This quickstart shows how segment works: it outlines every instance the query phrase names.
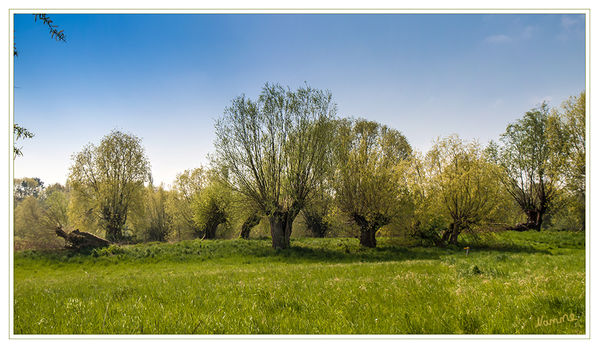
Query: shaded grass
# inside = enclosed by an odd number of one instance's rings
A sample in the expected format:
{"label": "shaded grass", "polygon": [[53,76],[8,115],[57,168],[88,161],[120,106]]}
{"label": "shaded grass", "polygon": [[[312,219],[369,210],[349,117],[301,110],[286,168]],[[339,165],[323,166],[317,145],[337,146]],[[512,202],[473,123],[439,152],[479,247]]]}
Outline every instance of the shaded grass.
{"label": "shaded grass", "polygon": [[[14,333],[19,334],[146,334],[445,334],[456,333],[477,334],[566,333],[585,334],[585,279],[584,234],[564,232],[505,232],[474,244],[467,237],[461,241],[472,247],[467,257],[462,248],[428,248],[398,245],[394,240],[381,239],[378,249],[362,249],[355,239],[342,238],[293,240],[291,249],[280,251],[271,250],[269,240],[249,240],[187,241],[173,244],[157,243],[129,246],[114,246],[86,254],[74,254],[70,252],[18,252],[15,257],[15,274]],[[557,318],[572,313],[577,320],[538,326],[538,320]]]}

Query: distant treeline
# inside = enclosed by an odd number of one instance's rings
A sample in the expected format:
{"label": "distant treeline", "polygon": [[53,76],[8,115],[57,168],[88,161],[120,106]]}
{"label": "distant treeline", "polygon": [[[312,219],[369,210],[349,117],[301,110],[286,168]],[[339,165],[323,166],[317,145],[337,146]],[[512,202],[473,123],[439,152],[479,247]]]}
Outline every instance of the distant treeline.
{"label": "distant treeline", "polygon": [[475,233],[492,229],[556,229],[583,230],[585,225],[585,91],[563,102],[561,106],[551,109],[546,103],[523,114],[521,118],[507,126],[499,141],[483,146],[476,141],[468,142],[455,135],[438,139],[426,154],[415,152],[401,132],[373,121],[338,117],[331,93],[306,86],[294,91],[279,85],[266,84],[256,101],[243,96],[234,99],[216,124],[216,150],[208,167],[184,170],[168,188],[153,185],[149,163],[140,139],[134,135],[112,130],[98,145],[90,144],[74,155],[66,185],[55,184],[47,187],[37,178],[14,179],[15,243],[17,248],[56,248],[65,244],[53,234],[56,227],[91,232],[114,242],[169,241],[196,238],[248,238],[269,235],[275,248],[287,248],[294,229],[319,237],[356,235],[364,247],[376,247],[376,235],[409,236],[434,245],[456,244],[462,232]]}

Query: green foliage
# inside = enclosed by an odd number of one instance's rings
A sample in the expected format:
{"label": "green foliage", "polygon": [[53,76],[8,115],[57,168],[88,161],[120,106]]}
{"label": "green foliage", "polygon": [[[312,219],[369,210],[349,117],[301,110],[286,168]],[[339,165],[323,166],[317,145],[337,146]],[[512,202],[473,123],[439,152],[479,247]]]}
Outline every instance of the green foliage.
{"label": "green foliage", "polygon": [[173,227],[173,218],[168,211],[167,206],[170,194],[169,191],[165,190],[162,186],[156,187],[150,185],[144,189],[143,204],[137,208],[132,217],[132,224],[137,238],[147,241],[166,241],[172,233]]}
{"label": "green foliage", "polygon": [[233,207],[234,201],[234,194],[228,185],[220,180],[215,169],[196,168],[192,170],[187,170],[177,175],[171,196],[169,199],[167,211],[173,218],[173,225],[179,239],[200,238],[215,239],[219,225],[226,223],[230,228],[232,217],[232,210],[239,207]]}
{"label": "green foliage", "polygon": [[[38,231],[43,229],[42,216],[43,214],[38,200],[34,197],[31,196],[24,199],[21,204],[18,205],[15,210],[15,247],[18,249],[22,247],[22,241],[27,240],[32,242],[37,238],[34,238]],[[31,245],[34,247],[41,247],[38,245]]]}
{"label": "green foliage", "polygon": [[431,176],[427,166],[426,160],[420,152],[415,152],[411,157],[409,162],[405,163],[404,168],[405,175],[401,176],[401,184],[408,188],[410,205],[408,205],[406,210],[409,214],[407,218],[402,220],[408,225],[404,227],[410,231],[411,236],[423,242],[433,244],[439,244],[441,240],[441,232],[449,223],[446,214],[441,213],[437,195],[435,194],[439,191],[434,189],[434,182],[431,181]]}
{"label": "green foliage", "polygon": [[[111,246],[92,255],[70,254],[66,252],[18,252],[15,257],[14,333],[18,334],[474,334],[585,334],[585,276],[584,233],[549,232],[501,232],[495,241],[472,248],[467,257],[462,249],[410,247],[396,246],[383,237],[380,241],[382,248],[368,249],[360,247],[356,239],[342,238],[297,239],[288,250],[272,250],[267,240],[185,241],[177,243],[154,243],[126,246]],[[572,313],[576,320],[548,326],[537,326],[539,318],[555,318]],[[488,308],[502,308],[496,312]]]}
{"label": "green foliage", "polygon": [[15,249],[52,249],[61,247],[64,245],[63,241],[56,236],[54,231],[56,227],[69,228],[70,224],[67,212],[69,197],[69,192],[62,185],[54,184],[43,190],[43,185],[39,179],[19,179],[20,187],[25,189],[19,191],[20,202],[15,208],[14,219],[14,223]]}
{"label": "green foliage", "polygon": [[55,235],[54,230],[57,226],[68,226],[68,219],[66,215],[66,211],[68,200],[64,192],[55,191],[44,199],[33,196],[28,196],[15,208],[14,217],[14,227],[15,249],[53,249],[62,247],[65,243]]}
{"label": "green foliage", "polygon": [[289,240],[294,219],[307,202],[318,183],[324,179],[329,169],[330,136],[336,111],[330,92],[304,87],[292,91],[281,86],[266,84],[256,102],[242,95],[234,99],[231,106],[226,109],[224,115],[216,124],[216,154],[215,159],[219,167],[226,168],[228,174],[225,180],[232,188],[252,201],[262,214],[269,217],[274,248],[289,248]]}
{"label": "green foliage", "polygon": [[332,211],[334,203],[334,198],[330,189],[330,184],[328,181],[324,181],[315,189],[310,202],[302,210],[302,217],[307,229],[309,230],[312,236],[322,238],[326,236],[329,231],[331,226],[330,215]]}
{"label": "green foliage", "polygon": [[73,211],[78,212],[77,220],[94,221],[106,232],[106,238],[112,241],[117,241],[123,238],[123,229],[126,224],[130,207],[140,200],[144,189],[144,183],[150,179],[150,166],[139,138],[133,135],[114,130],[103,138],[98,146],[91,144],[87,145],[82,151],[73,156],[73,164],[70,169],[69,182],[73,191]]}
{"label": "green foliage", "polygon": [[543,221],[543,217],[551,208],[559,188],[559,162],[562,155],[561,147],[551,142],[549,108],[545,103],[539,107],[528,111],[522,118],[507,126],[506,131],[501,137],[502,146],[497,149],[495,160],[500,164],[504,171],[502,178],[506,188],[528,218],[527,227],[540,230]]}
{"label": "green foliage", "polygon": [[47,195],[43,201],[44,213],[45,220],[47,221],[47,225],[54,227],[52,228],[59,227],[63,228],[70,225],[69,222],[68,212],[69,198],[67,192],[60,190],[54,190],[46,189]]}
{"label": "green foliage", "polygon": [[201,191],[207,184],[207,173],[202,167],[191,170],[186,170],[178,174],[173,185],[167,208],[168,212],[173,218],[174,229],[178,240],[194,238],[195,237],[201,237],[203,232],[201,227],[197,225],[194,219],[194,213],[193,208],[194,202],[198,200]]}
{"label": "green foliage", "polygon": [[330,227],[330,222],[326,220],[327,216],[326,213],[322,213],[322,211],[317,210],[318,208],[311,205],[310,208],[302,210],[303,215],[304,219],[307,229],[311,232],[314,237],[323,238],[326,236],[328,231]]}
{"label": "green foliage", "polygon": [[562,177],[565,184],[562,200],[565,201],[557,215],[563,220],[570,220],[566,225],[571,229],[584,229],[585,225],[586,189],[586,129],[585,125],[586,115],[586,94],[583,90],[577,97],[571,97],[562,104],[561,108],[555,110],[550,119],[549,132],[552,147],[560,149],[560,155],[557,159],[559,173]]}
{"label": "green foliage", "polygon": [[36,197],[36,198],[40,196],[44,189],[44,183],[38,178],[16,178],[13,180],[14,184],[14,190],[13,188],[14,201],[16,207],[21,201],[30,196]]}
{"label": "green foliage", "polygon": [[456,135],[453,135],[436,141],[426,157],[429,196],[433,203],[439,205],[440,209],[435,209],[451,223],[442,239],[456,244],[458,235],[464,230],[469,230],[480,224],[497,221],[494,213],[502,202],[501,187],[497,174],[498,168],[493,164],[487,161],[480,146],[477,142],[466,143]]}
{"label": "green foliage", "polygon": [[194,222],[203,233],[202,237],[209,239],[215,239],[218,226],[229,221],[230,212],[232,201],[232,193],[229,187],[221,181],[213,174],[209,178],[207,185],[200,191],[196,198],[192,203],[193,215]]}
{"label": "green foliage", "polygon": [[392,219],[398,215],[403,206],[402,202],[405,195],[405,187],[400,187],[399,178],[403,173],[401,162],[407,160],[411,154],[411,149],[405,137],[398,131],[371,121],[361,119],[353,121],[345,119],[338,122],[336,142],[334,148],[334,159],[336,168],[332,184],[339,209],[349,216],[361,229],[361,240],[364,246],[374,247],[376,243],[375,234],[379,228],[388,224]]}
{"label": "green foliage", "polygon": [[[16,142],[20,139],[33,138],[34,134],[23,127],[15,123],[13,127],[14,137],[13,155],[13,159],[14,159],[18,156],[23,156],[22,152],[20,148],[16,146]],[[15,51],[15,56],[16,54],[16,49]]]}

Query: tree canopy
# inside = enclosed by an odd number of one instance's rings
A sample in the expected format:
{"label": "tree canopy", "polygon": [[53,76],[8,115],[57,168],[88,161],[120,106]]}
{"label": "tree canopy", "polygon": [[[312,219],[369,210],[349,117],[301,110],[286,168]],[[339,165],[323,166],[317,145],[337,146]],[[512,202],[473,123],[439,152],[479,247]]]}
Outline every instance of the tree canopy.
{"label": "tree canopy", "polygon": [[563,178],[567,199],[565,203],[568,207],[567,208],[573,211],[579,229],[584,229],[585,223],[586,173],[586,95],[584,91],[578,95],[569,98],[551,115],[549,131],[552,147],[560,149],[560,156],[556,158],[559,173]]}
{"label": "tree canopy", "polygon": [[484,221],[490,220],[496,207],[501,203],[500,184],[497,174],[497,168],[485,158],[483,150],[477,142],[466,143],[456,135],[436,140],[426,157],[427,168],[429,172],[431,199],[440,205],[441,209],[436,211],[446,216],[451,223],[442,236],[442,241],[456,244],[460,233]]}
{"label": "tree canopy", "polygon": [[399,164],[411,156],[411,148],[405,137],[398,131],[379,124],[375,122],[362,119],[353,121],[345,119],[338,123],[335,147],[335,175],[332,181],[339,208],[348,215],[361,228],[360,243],[366,247],[376,247],[376,233],[379,228],[389,223],[401,207],[402,189],[398,184]]}
{"label": "tree canopy", "polygon": [[220,165],[228,169],[228,177],[224,179],[234,189],[253,201],[263,214],[269,217],[273,247],[287,249],[294,219],[309,199],[315,187],[325,176],[329,167],[330,133],[336,112],[331,93],[306,86],[293,91],[286,89],[279,85],[266,84],[256,102],[243,95],[234,99],[221,118],[216,122],[216,159]]}
{"label": "tree canopy", "polygon": [[548,127],[549,123],[550,110],[547,104],[543,103],[540,107],[530,110],[520,119],[508,125],[505,133],[501,135],[501,145],[496,152],[498,161],[504,171],[503,179],[506,189],[518,204],[527,217],[526,228],[540,230],[544,216],[550,209],[559,187],[558,163],[561,156],[561,148],[551,143]]}
{"label": "tree canopy", "polygon": [[117,241],[123,238],[122,230],[127,220],[129,211],[135,200],[139,199],[144,187],[144,183],[149,181],[150,175],[150,166],[141,143],[141,139],[133,135],[114,130],[103,138],[98,146],[91,144],[85,146],[83,150],[73,156],[73,164],[70,170],[69,181],[72,187],[75,199],[90,212],[106,233],[106,238],[111,241]]}
{"label": "tree canopy", "polygon": [[168,208],[173,218],[173,222],[181,238],[182,235],[190,235],[196,237],[202,237],[203,231],[194,218],[194,202],[198,200],[201,192],[206,186],[208,182],[206,170],[201,168],[189,169],[177,174],[175,181],[173,185],[172,194]]}
{"label": "tree canopy", "polygon": [[215,150],[209,165],[180,172],[171,187],[153,185],[148,161],[140,137],[114,130],[102,138],[99,144],[89,144],[75,154],[66,184],[45,185],[39,178],[14,179],[15,235],[17,248],[59,247],[62,243],[54,234],[57,228],[66,231],[77,228],[101,235],[113,242],[168,241],[196,238],[229,238],[234,228],[242,238],[249,239],[251,234],[262,237],[269,232],[273,248],[289,248],[293,223],[299,214],[297,234],[316,236],[358,236],[361,246],[376,247],[378,236],[408,236],[437,245],[457,244],[463,233],[502,229],[584,229],[586,209],[586,97],[584,92],[565,101],[559,108],[551,109],[544,103],[508,125],[499,142],[491,142],[484,150],[476,141],[468,142],[455,135],[437,139],[426,154],[413,151],[406,137],[399,131],[374,121],[338,117],[331,93],[306,86],[294,90],[267,83],[255,101],[242,95],[234,99],[216,124]]}

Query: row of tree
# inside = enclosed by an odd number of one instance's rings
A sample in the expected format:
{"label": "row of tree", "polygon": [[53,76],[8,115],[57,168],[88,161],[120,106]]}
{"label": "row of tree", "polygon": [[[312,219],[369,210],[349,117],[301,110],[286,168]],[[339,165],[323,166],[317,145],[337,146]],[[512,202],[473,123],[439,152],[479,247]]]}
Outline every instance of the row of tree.
{"label": "row of tree", "polygon": [[[521,229],[539,229],[550,224],[583,229],[585,218],[585,92],[569,99],[559,108],[551,109],[545,104],[528,112],[520,119],[508,125],[499,142],[492,142],[485,147],[475,142],[466,142],[455,135],[437,140],[426,154],[415,153],[401,132],[375,122],[362,119],[338,118],[331,93],[305,86],[294,91],[279,85],[266,84],[257,100],[241,96],[233,100],[216,124],[216,152],[211,158],[210,167],[184,171],[178,175],[170,190],[152,185],[150,167],[139,138],[115,130],[106,136],[98,146],[89,145],[75,155],[66,187],[55,185],[43,190],[30,179],[15,182],[15,232],[18,237],[34,225],[49,232],[56,226],[77,227],[104,234],[110,241],[141,240],[163,241],[174,237],[215,238],[220,225],[236,226],[241,237],[248,238],[251,230],[263,219],[268,222],[273,248],[289,248],[294,222],[299,215],[315,236],[325,236],[332,227],[347,221],[357,228],[361,245],[376,247],[376,235],[383,227],[402,230],[438,244],[457,243],[459,234],[493,225]],[[515,224],[523,216],[526,222]]]}
{"label": "row of tree", "polygon": [[[200,238],[212,239],[217,236],[216,229],[224,222],[226,235],[231,237],[233,227],[237,222],[233,220],[234,216],[241,216],[245,212],[240,209],[233,210],[233,200],[228,190],[221,189],[219,182],[209,179],[211,173],[201,168],[181,172],[170,190],[152,185],[150,177],[136,182],[122,182],[93,189],[93,184],[123,175],[95,172],[90,183],[68,181],[66,185],[55,184],[47,187],[37,178],[15,179],[15,232],[16,240],[18,248],[56,248],[64,246],[64,242],[53,233],[57,227],[67,230],[79,229],[92,232],[113,242],[130,243],[149,241],[161,241]],[[114,132],[103,140],[115,137],[133,137],[119,132]],[[86,190],[77,185],[86,186]]]}

